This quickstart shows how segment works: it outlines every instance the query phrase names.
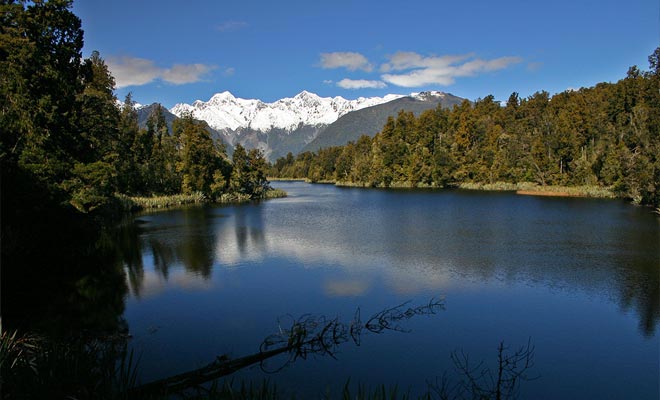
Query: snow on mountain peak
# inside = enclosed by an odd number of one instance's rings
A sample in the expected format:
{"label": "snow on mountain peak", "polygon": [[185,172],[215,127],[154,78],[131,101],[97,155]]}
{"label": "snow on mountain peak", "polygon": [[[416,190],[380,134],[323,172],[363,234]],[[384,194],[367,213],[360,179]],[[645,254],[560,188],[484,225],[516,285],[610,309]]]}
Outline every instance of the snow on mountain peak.
{"label": "snow on mountain peak", "polygon": [[[120,110],[122,110],[123,109],[125,104],[123,101],[116,99],[115,100],[115,106]],[[146,106],[140,103],[134,102],[132,104],[134,110],[138,110],[145,107]]]}
{"label": "snow on mountain peak", "polygon": [[233,94],[228,91],[223,91],[225,92],[217,93],[212,96],[209,102],[218,102],[218,103],[235,101],[236,99],[233,95]]}
{"label": "snow on mountain peak", "polygon": [[351,101],[339,96],[333,98],[327,97],[321,97],[316,94],[303,90],[292,98],[284,98],[271,103],[265,103],[259,100],[235,98],[228,90],[214,95],[206,102],[198,100],[191,105],[182,103],[174,106],[170,111],[179,117],[183,114],[190,111],[195,118],[206,121],[213,128],[217,130],[228,130],[235,131],[242,128],[249,128],[257,131],[266,132],[272,129],[281,129],[287,131],[292,131],[303,125],[317,126],[330,124],[348,112],[388,102],[406,96],[402,95],[387,95],[383,97],[359,98]]}
{"label": "snow on mountain peak", "polygon": [[422,92],[416,93],[412,93],[410,96],[417,99],[422,100],[424,100],[433,97],[437,97],[444,98],[446,95],[446,93],[439,91],[424,91]]}

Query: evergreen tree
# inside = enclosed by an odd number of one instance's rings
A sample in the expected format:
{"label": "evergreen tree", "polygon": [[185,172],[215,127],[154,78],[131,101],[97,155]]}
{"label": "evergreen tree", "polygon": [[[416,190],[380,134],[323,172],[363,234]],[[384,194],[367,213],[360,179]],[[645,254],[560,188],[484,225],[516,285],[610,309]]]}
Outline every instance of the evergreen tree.
{"label": "evergreen tree", "polygon": [[175,121],[173,125],[173,132],[179,143],[179,160],[177,164],[177,170],[182,176],[181,191],[186,194],[201,192],[208,196],[217,191],[217,187],[212,191],[211,185],[217,185],[219,181],[218,170],[222,173],[224,158],[224,148],[216,145],[211,137],[204,124],[196,121],[189,112]]}
{"label": "evergreen tree", "polygon": [[119,140],[118,151],[120,155],[118,162],[117,170],[118,192],[126,194],[135,194],[140,192],[142,183],[140,175],[139,162],[135,150],[137,146],[136,142],[140,132],[137,113],[134,108],[134,104],[130,92],[126,97],[121,109],[118,124],[118,130]]}
{"label": "evergreen tree", "polygon": [[120,163],[120,147],[118,129],[119,115],[114,94],[114,79],[110,74],[108,69],[98,52],[93,52],[91,57],[84,62],[82,72],[84,89],[78,97],[80,108],[77,128],[80,132],[78,147],[82,148],[80,156],[74,163],[71,177],[63,182],[62,187],[71,193],[71,203],[81,211],[87,212],[105,204],[117,189],[117,169]]}
{"label": "evergreen tree", "polygon": [[249,173],[250,175],[248,156],[244,147],[239,143],[235,146],[232,158],[232,168],[230,180],[230,191],[243,194],[250,194],[251,190],[249,183]]}
{"label": "evergreen tree", "polygon": [[263,198],[265,194],[270,188],[269,183],[266,177],[267,163],[261,151],[257,149],[253,149],[249,151],[247,159],[248,160],[249,170],[248,177],[249,186],[248,193],[254,198]]}

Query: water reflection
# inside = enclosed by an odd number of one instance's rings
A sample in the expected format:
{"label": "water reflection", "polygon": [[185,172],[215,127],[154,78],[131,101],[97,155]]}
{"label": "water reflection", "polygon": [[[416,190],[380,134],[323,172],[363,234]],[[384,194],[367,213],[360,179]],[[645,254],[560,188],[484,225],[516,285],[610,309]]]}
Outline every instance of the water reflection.
{"label": "water reflection", "polygon": [[26,251],[18,258],[3,254],[2,265],[2,308],[4,329],[40,333],[55,339],[69,339],[83,335],[111,335],[128,330],[123,317],[127,290],[126,279],[121,260],[131,258],[124,254],[120,254],[119,238],[114,230],[100,231],[92,226],[77,224],[76,220],[66,220],[61,224],[55,223],[49,228],[44,226],[43,231],[57,229],[50,234],[42,232],[47,241],[43,243],[30,243],[35,246],[34,251]]}
{"label": "water reflection", "polygon": [[[142,217],[134,232],[140,238],[132,242],[141,248],[125,251],[131,293],[140,297],[144,286],[151,286],[150,293],[157,293],[169,284],[185,287],[210,288],[213,269],[284,260],[309,268],[330,267],[344,270],[342,277],[326,277],[318,290],[330,297],[366,296],[378,280],[395,293],[412,295],[459,287],[478,287],[484,281],[500,282],[506,285],[520,283],[563,291],[578,291],[611,298],[625,312],[632,310],[637,314],[641,331],[648,336],[653,335],[660,319],[659,267],[660,235],[657,224],[639,209],[620,203],[569,199],[552,200],[455,192],[446,193],[343,190],[332,187],[311,186],[297,199],[294,187],[292,198],[260,204],[220,208],[193,208]],[[146,256],[153,267],[145,273],[143,265]]]}
{"label": "water reflection", "polygon": [[[262,214],[263,207],[256,205],[244,205],[236,208],[234,216],[234,228],[236,240],[235,247],[238,252],[237,257],[244,258],[249,254],[256,254],[263,255],[267,250],[266,245],[263,218]],[[217,252],[222,252],[221,248],[232,247],[232,243],[227,243],[219,239]]]}
{"label": "water reflection", "polygon": [[[214,261],[213,253],[215,244],[214,217],[210,209],[202,207],[190,207],[163,214],[146,214],[138,217],[133,225],[124,229],[121,244],[128,281],[132,294],[137,298],[158,293],[166,287],[168,281],[181,287],[194,288],[205,288],[209,285],[201,282],[209,280],[212,276]],[[149,266],[145,271],[145,259]],[[178,268],[182,266],[183,272]]]}
{"label": "water reflection", "polygon": [[329,296],[345,297],[348,296],[359,296],[364,295],[368,290],[371,284],[367,280],[353,279],[344,279],[342,280],[329,280],[324,283],[324,293]]}
{"label": "water reflection", "polygon": [[[652,393],[649,385],[657,376],[658,277],[659,227],[653,216],[627,204],[610,201],[525,198],[509,194],[357,190],[299,184],[285,187],[292,197],[251,205],[175,210],[139,217],[136,241],[141,256],[125,264],[134,296],[127,299],[126,319],[131,323],[133,348],[144,353],[145,381],[172,375],[206,363],[210,354],[250,355],[281,315],[313,313],[345,317],[357,308],[376,309],[405,300],[447,295],[447,311],[442,321],[414,321],[415,339],[407,341],[397,337],[377,338],[359,349],[347,350],[336,364],[322,360],[289,369],[277,375],[278,384],[309,382],[309,391],[319,387],[311,382],[344,382],[349,375],[368,382],[397,381],[406,385],[419,381],[425,370],[433,376],[451,365],[437,365],[453,349],[464,348],[478,359],[490,359],[492,347],[502,340],[516,344],[534,338],[548,383],[535,383],[526,398],[590,397],[570,388],[583,387],[605,397],[619,388],[597,382],[625,379],[644,393]],[[262,379],[255,371],[241,371],[236,379]],[[624,373],[614,366],[619,364],[631,366]],[[151,326],[161,327],[151,334]]]}

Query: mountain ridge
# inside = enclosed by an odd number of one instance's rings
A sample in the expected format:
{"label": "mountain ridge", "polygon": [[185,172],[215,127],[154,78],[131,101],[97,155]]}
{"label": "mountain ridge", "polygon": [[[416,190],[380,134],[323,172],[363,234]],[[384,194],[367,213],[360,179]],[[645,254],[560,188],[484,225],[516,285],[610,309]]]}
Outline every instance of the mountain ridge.
{"label": "mountain ridge", "polygon": [[[309,149],[309,145],[323,134],[324,138],[311,146],[344,144],[343,137],[353,140],[355,135],[366,134],[373,136],[382,126],[388,116],[395,115],[400,109],[417,113],[429,108],[433,108],[447,99],[461,99],[450,94],[438,91],[414,93],[408,95],[390,94],[380,97],[360,97],[354,100],[348,100],[340,96],[330,97],[322,97],[304,90],[293,97],[287,97],[268,103],[255,99],[246,99],[238,98],[228,91],[216,93],[206,102],[197,100],[191,104],[178,103],[168,111],[177,117],[190,112],[194,118],[203,121],[226,142],[234,146],[240,144],[249,149],[256,148],[261,149],[268,160],[272,161],[290,152],[294,154]],[[331,127],[339,121],[342,133],[324,135],[324,131]],[[347,124],[346,120],[363,121],[359,124]],[[354,114],[366,110],[361,117]],[[382,105],[382,109],[371,109]]]}
{"label": "mountain ridge", "polygon": [[282,129],[286,131],[294,131],[301,125],[328,125],[347,113],[359,109],[392,101],[405,95],[387,95],[383,97],[360,97],[354,100],[348,100],[340,96],[330,97],[322,97],[304,90],[293,97],[283,98],[270,103],[264,102],[258,99],[246,99],[238,98],[228,91],[216,93],[206,102],[197,100],[191,104],[178,103],[169,110],[174,114],[180,116],[186,112],[191,112],[194,118],[206,121],[212,128],[220,131],[224,130],[237,132],[244,129],[265,132],[274,129]]}
{"label": "mountain ridge", "polygon": [[423,111],[437,107],[450,108],[461,103],[464,99],[445,92],[422,92],[416,93],[377,105],[365,108],[343,115],[320,132],[312,141],[305,145],[302,151],[316,151],[321,148],[344,145],[350,141],[357,141],[361,135],[366,135],[372,137],[382,129],[386,122],[388,117],[396,117],[399,111],[411,112],[418,117]]}

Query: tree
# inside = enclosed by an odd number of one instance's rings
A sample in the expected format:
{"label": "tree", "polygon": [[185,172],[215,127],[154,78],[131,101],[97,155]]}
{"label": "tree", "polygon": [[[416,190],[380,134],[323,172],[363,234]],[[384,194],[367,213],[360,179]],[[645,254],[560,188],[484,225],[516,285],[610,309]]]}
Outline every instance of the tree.
{"label": "tree", "polygon": [[235,146],[232,158],[232,168],[230,181],[229,185],[232,192],[246,194],[250,194],[249,181],[249,164],[247,152],[243,146],[239,143]]}
{"label": "tree", "polygon": [[223,166],[224,148],[215,144],[204,124],[193,119],[192,115],[189,113],[184,115],[173,123],[174,136],[178,139],[180,156],[177,165],[177,170],[182,176],[181,192],[188,194],[199,191],[208,196],[212,193],[211,185],[216,184],[214,188],[216,193],[219,176],[215,173],[219,170],[222,174]]}
{"label": "tree", "polygon": [[261,151],[257,149],[251,149],[248,154],[249,174],[249,190],[252,197],[260,198],[264,197],[266,192],[270,189],[269,183],[266,176],[267,163]]}
{"label": "tree", "polygon": [[233,152],[231,177],[229,183],[230,191],[232,192],[246,195],[252,198],[264,198],[266,191],[270,189],[269,183],[266,178],[266,174],[268,166],[262,152],[257,149],[251,149],[248,154],[242,145],[237,144]]}
{"label": "tree", "polygon": [[138,123],[138,117],[133,104],[132,95],[129,93],[121,107],[118,124],[118,153],[121,155],[118,160],[117,171],[117,183],[119,192],[127,194],[137,194],[141,189],[141,180],[139,168],[139,161],[134,150],[137,146],[136,143],[140,130]]}
{"label": "tree", "polygon": [[75,161],[80,161],[85,153],[85,142],[79,135],[75,125],[75,118],[78,113],[77,98],[82,91],[81,68],[82,33],[80,20],[69,10],[71,1],[57,0],[30,4],[11,2],[2,4],[3,27],[0,42],[0,74],[3,78],[1,93],[3,108],[0,124],[2,128],[2,148],[3,160],[31,174],[43,184],[49,186],[49,190],[56,201],[67,203],[69,196],[60,186],[71,174]]}
{"label": "tree", "polygon": [[156,104],[147,120],[147,131],[145,136],[151,140],[151,152],[148,156],[148,165],[150,181],[149,186],[152,192],[159,193],[170,194],[179,192],[181,183],[176,168],[177,151],[176,146],[176,140],[173,136],[169,134],[169,129],[164,114],[164,109],[160,104]]}
{"label": "tree", "polygon": [[95,51],[89,59],[85,60],[82,67],[83,87],[82,93],[78,95],[79,110],[77,127],[80,131],[80,142],[76,145],[81,148],[81,152],[73,167],[72,176],[65,180],[62,185],[71,195],[71,204],[81,211],[88,212],[104,205],[117,189],[117,169],[120,163],[120,147],[118,129],[119,115],[114,94],[114,80],[99,53]]}

